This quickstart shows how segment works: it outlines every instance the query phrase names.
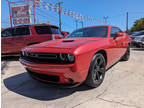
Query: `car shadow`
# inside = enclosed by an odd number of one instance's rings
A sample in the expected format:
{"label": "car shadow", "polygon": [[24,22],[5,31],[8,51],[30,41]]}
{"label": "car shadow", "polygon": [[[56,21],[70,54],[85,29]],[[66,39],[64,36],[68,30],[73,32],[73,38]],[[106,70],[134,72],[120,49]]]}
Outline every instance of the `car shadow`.
{"label": "car shadow", "polygon": [[[83,84],[82,84],[79,86],[72,88],[66,88],[67,86],[58,85],[45,83],[38,81],[30,77],[30,75],[26,72],[13,76],[6,78],[3,80],[5,87],[9,90],[13,92],[21,95],[27,97],[34,99],[40,100],[43,101],[48,101],[57,99],[69,96],[78,91],[84,91],[92,89],[92,88],[87,86]],[[107,71],[112,68],[112,67],[118,63],[117,61],[115,64],[114,64],[105,71]]]}
{"label": "car shadow", "polygon": [[19,60],[19,56],[3,56],[5,57],[1,57],[1,61],[18,61]]}
{"label": "car shadow", "polygon": [[4,79],[4,81],[3,81],[6,88],[11,91],[21,95],[24,96],[35,99],[43,101],[53,100],[64,97],[68,96],[76,92],[77,91],[82,91],[91,89],[91,88],[85,85],[84,84],[77,87],[71,88],[62,88],[61,85],[48,84],[42,83],[38,81],[33,79],[29,76],[27,72],[23,72],[25,73],[20,74]]}
{"label": "car shadow", "polygon": [[132,50],[137,51],[144,51],[144,48],[132,48]]}

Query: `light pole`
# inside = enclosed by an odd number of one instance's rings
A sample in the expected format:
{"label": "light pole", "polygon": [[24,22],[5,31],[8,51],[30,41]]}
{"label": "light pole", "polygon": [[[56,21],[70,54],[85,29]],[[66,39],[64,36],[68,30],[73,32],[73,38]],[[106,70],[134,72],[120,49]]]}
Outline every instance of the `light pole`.
{"label": "light pole", "polygon": [[104,16],[103,18],[104,20],[104,24],[108,24],[107,23],[108,16]]}
{"label": "light pole", "polygon": [[59,20],[59,28],[61,32],[61,24],[62,26],[61,19],[61,15],[62,11],[61,4],[64,3],[59,1],[57,4],[58,4],[58,8]]}
{"label": "light pole", "polygon": [[126,32],[128,32],[128,11],[126,14]]}

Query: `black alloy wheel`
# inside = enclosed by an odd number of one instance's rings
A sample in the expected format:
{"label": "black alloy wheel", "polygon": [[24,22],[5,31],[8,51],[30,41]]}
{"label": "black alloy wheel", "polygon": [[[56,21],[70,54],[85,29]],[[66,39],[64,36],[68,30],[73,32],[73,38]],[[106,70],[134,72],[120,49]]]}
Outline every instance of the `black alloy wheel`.
{"label": "black alloy wheel", "polygon": [[93,58],[93,59],[90,66],[88,75],[86,80],[86,84],[91,87],[97,87],[103,82],[105,74],[105,70],[106,64],[104,56],[100,53],[97,53]]}

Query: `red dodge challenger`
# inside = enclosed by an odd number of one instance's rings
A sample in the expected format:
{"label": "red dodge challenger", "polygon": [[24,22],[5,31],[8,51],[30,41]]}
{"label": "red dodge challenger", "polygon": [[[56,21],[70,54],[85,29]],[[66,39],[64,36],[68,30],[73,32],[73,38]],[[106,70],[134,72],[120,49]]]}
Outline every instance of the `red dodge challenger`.
{"label": "red dodge challenger", "polygon": [[130,40],[129,36],[117,27],[109,25],[97,25],[99,26],[94,26],[83,28],[76,30],[64,39],[50,41],[26,47],[21,52],[20,62],[25,66],[29,74],[34,78],[41,81],[62,84],[78,84],[82,82],[85,82],[88,86],[93,87],[97,87],[103,82],[106,70],[119,60],[123,60],[126,61],[129,59],[130,53]]}

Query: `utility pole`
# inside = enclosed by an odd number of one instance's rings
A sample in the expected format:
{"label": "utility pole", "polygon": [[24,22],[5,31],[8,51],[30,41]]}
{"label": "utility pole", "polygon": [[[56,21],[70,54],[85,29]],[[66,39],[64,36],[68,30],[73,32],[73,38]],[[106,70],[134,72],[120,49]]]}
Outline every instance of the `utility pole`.
{"label": "utility pole", "polygon": [[8,1],[9,9],[10,20],[10,24],[12,28],[12,19],[11,10],[10,1]]}
{"label": "utility pole", "polygon": [[64,2],[58,2],[57,5],[58,3],[58,7],[59,19],[59,28],[61,32],[61,24],[62,26],[61,19],[61,15],[62,11],[61,4]]}
{"label": "utility pole", "polygon": [[104,24],[108,24],[107,23],[108,16],[104,16],[103,18],[104,20]]}
{"label": "utility pole", "polygon": [[33,0],[33,12],[34,20],[34,24],[36,24],[36,20],[35,11],[35,0]]}
{"label": "utility pole", "polygon": [[128,11],[126,14],[126,32],[128,32]]}

